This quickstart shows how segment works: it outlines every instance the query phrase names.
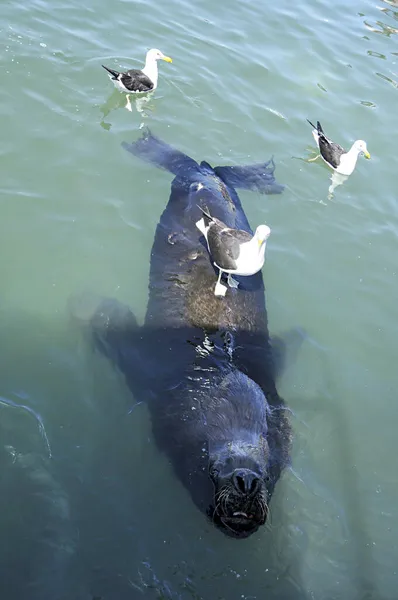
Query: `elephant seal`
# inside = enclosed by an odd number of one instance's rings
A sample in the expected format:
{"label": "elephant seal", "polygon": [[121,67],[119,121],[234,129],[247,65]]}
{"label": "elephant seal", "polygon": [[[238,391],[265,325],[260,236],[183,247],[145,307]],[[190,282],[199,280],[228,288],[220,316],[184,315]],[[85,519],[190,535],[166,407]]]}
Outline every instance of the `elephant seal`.
{"label": "elephant seal", "polygon": [[132,144],[121,144],[131,153],[174,174],[170,198],[157,226],[151,255],[148,305],[144,323],[140,327],[129,308],[112,299],[102,299],[85,324],[96,345],[124,374],[128,385],[136,397],[148,403],[154,436],[159,449],[167,455],[177,476],[188,490],[195,504],[226,534],[239,538],[249,536],[265,523],[273,490],[290,458],[291,432],[285,405],[276,388],[274,362],[268,330],[262,273],[240,278],[239,289],[230,289],[223,299],[214,295],[216,274],[202,236],[195,224],[201,216],[200,206],[204,205],[228,226],[252,232],[235,188],[252,189],[264,193],[280,193],[284,187],[275,182],[273,161],[252,166],[212,168],[207,162],[199,163],[169,146],[146,130],[142,138]]}

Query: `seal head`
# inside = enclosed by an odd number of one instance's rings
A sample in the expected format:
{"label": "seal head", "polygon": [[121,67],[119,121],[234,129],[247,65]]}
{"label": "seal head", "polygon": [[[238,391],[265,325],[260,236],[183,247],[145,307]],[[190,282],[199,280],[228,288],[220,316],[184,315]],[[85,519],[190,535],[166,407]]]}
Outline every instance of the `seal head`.
{"label": "seal head", "polygon": [[215,487],[215,506],[212,516],[214,522],[219,528],[223,529],[225,534],[235,537],[245,537],[249,536],[265,523],[268,515],[268,496],[264,474],[260,465],[250,457],[249,453],[253,450],[242,446],[239,453],[231,453],[231,449],[225,449],[220,459],[215,462],[210,470],[210,475]]}
{"label": "seal head", "polygon": [[[213,522],[226,534],[235,537],[247,537],[265,523],[268,515],[268,503],[271,495],[269,470],[270,454],[267,438],[267,414],[270,409],[262,389],[243,374],[238,372],[225,378],[218,389],[224,399],[222,406],[222,422],[216,428],[217,420],[213,421],[209,442],[209,474],[214,486],[213,506],[209,508],[208,513]],[[208,415],[208,424],[212,415]]]}

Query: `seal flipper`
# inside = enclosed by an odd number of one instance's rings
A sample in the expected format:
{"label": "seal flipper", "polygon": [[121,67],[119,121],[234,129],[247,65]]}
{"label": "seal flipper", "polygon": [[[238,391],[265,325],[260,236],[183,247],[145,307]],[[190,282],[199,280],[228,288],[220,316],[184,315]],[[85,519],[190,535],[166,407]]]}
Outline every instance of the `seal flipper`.
{"label": "seal flipper", "polygon": [[219,166],[214,168],[214,172],[228,185],[236,189],[244,189],[257,191],[264,194],[278,194],[282,192],[285,186],[276,182],[274,175],[275,165],[272,157],[268,162],[244,166]]}
{"label": "seal flipper", "polygon": [[143,366],[145,358],[142,354],[140,328],[134,315],[129,307],[111,298],[101,298],[95,295],[84,293],[70,299],[68,308],[71,318],[94,344],[95,347],[125,374],[132,375],[131,379],[139,385],[143,376]]}
{"label": "seal flipper", "polygon": [[149,162],[176,175],[183,167],[185,171],[192,169],[198,170],[199,166],[197,162],[183,153],[175,149],[152,134],[147,127],[143,133],[142,137],[135,142],[131,143],[122,142],[121,146],[129,152],[145,161]]}
{"label": "seal flipper", "polygon": [[271,336],[270,341],[272,352],[274,375],[275,379],[280,377],[285,369],[296,360],[298,352],[307,336],[306,332],[301,327],[297,327],[289,330],[278,336]]}
{"label": "seal flipper", "polygon": [[269,337],[269,341],[265,341],[262,333],[258,334],[251,332],[239,332],[236,338],[233,351],[234,363],[245,373],[249,375],[263,389],[270,405],[274,406],[280,404],[280,399],[276,389],[276,380],[280,378],[287,365],[293,363],[303,342],[307,337],[306,331],[298,327],[287,331],[281,335]]}
{"label": "seal flipper", "polygon": [[135,317],[128,307],[114,299],[108,298],[104,298],[93,315],[90,320],[90,327],[94,342],[97,348],[108,358],[123,370],[123,366],[127,361],[134,362],[135,358],[135,351],[132,352],[138,340],[138,334],[139,328]]}

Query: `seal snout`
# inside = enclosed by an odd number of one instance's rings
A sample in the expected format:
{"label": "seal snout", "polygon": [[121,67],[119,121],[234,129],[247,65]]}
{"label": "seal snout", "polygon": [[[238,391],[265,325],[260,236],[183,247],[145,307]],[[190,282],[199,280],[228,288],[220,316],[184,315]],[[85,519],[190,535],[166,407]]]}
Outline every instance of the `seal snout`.
{"label": "seal snout", "polygon": [[259,477],[256,473],[249,469],[235,469],[232,476],[232,480],[235,490],[240,494],[246,496],[251,496],[257,493],[260,487],[261,482]]}

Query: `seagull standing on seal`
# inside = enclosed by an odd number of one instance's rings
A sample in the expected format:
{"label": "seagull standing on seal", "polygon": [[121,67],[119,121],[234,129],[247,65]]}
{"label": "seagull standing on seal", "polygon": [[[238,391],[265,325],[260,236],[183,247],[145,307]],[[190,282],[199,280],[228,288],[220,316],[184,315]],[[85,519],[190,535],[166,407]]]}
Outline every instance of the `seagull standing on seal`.
{"label": "seagull standing on seal", "polygon": [[243,276],[250,276],[260,271],[264,263],[266,242],[272,230],[266,225],[262,224],[257,227],[254,236],[244,230],[230,228],[220,220],[210,215],[207,209],[199,207],[204,216],[195,224],[206,239],[209,252],[213,260],[214,265],[220,270],[214,293],[217,296],[225,296],[228,287],[220,283],[222,272],[228,273],[228,286],[238,288],[238,282],[231,277],[232,273]]}
{"label": "seagull standing on seal", "polygon": [[[370,153],[368,152],[366,142],[362,140],[356,140],[348,152],[338,144],[333,142],[326,137],[319,121],[317,121],[317,126],[307,119],[308,122],[313,128],[312,134],[320,152],[320,155],[324,161],[327,164],[336,172],[347,176],[351,175],[355,168],[359,154],[364,154],[365,158],[370,159]],[[314,161],[319,155],[309,161]]]}

